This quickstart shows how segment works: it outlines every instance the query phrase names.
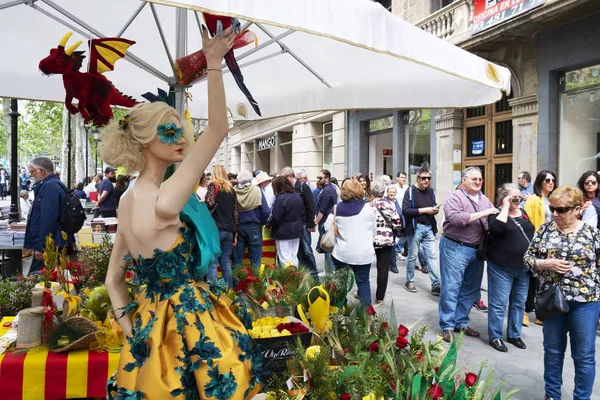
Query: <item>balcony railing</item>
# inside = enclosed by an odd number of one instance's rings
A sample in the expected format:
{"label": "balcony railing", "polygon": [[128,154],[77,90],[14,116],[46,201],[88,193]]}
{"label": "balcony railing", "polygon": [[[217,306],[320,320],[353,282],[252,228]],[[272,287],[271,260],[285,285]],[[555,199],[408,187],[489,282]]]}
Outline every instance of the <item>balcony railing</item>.
{"label": "balcony railing", "polygon": [[455,44],[463,41],[467,39],[471,36],[470,28],[473,15],[473,0],[457,0],[451,4],[435,12],[416,24],[422,29],[442,39],[445,39]]}

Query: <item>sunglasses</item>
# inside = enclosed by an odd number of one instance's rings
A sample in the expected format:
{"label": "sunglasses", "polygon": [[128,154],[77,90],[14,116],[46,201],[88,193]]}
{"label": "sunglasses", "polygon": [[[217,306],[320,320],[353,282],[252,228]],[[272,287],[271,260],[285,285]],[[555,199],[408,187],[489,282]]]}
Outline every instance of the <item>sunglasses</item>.
{"label": "sunglasses", "polygon": [[421,180],[426,181],[430,181],[431,179],[431,177],[429,176],[427,177],[417,177]]}
{"label": "sunglasses", "polygon": [[514,203],[519,203],[524,199],[521,197],[514,197],[510,200]]}
{"label": "sunglasses", "polygon": [[598,181],[596,181],[588,180],[590,181],[586,181],[585,184],[586,185],[594,185],[598,184]]}
{"label": "sunglasses", "polygon": [[554,213],[555,211],[559,214],[563,214],[573,209],[575,207],[555,207],[549,206],[551,213]]}
{"label": "sunglasses", "polygon": [[548,178],[544,179],[544,182],[549,183],[555,183],[556,181],[555,179],[551,178]]}

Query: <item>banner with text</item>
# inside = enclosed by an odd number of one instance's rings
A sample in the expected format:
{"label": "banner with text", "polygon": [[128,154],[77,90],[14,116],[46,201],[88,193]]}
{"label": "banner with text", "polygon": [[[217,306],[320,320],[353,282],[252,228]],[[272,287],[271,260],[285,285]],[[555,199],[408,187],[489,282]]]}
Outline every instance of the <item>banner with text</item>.
{"label": "banner with text", "polygon": [[476,34],[505,22],[515,17],[531,10],[544,4],[546,0],[473,0],[474,6],[472,33]]}

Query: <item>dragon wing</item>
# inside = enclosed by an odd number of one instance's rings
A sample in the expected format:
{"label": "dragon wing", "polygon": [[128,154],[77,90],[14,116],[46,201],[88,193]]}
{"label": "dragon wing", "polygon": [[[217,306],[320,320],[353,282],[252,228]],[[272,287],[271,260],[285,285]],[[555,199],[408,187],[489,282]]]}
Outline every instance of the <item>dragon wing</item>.
{"label": "dragon wing", "polygon": [[137,42],[121,38],[102,38],[89,41],[90,53],[89,72],[101,74],[105,72],[114,70],[114,65],[116,61],[124,57],[129,47]]}

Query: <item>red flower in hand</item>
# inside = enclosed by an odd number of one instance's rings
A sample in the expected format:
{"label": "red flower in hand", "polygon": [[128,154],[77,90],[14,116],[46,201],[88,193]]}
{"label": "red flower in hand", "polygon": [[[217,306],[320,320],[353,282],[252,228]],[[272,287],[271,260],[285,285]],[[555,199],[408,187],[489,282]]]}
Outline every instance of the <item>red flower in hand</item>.
{"label": "red flower in hand", "polygon": [[379,350],[379,345],[377,341],[373,341],[368,347],[368,350],[371,352],[378,352]]}
{"label": "red flower in hand", "polygon": [[431,396],[433,400],[437,400],[441,398],[443,394],[443,390],[441,386],[438,384],[433,384],[427,394]]}
{"label": "red flower in hand", "polygon": [[339,396],[339,400],[351,400],[351,395],[349,393],[345,393]]}
{"label": "red flower in hand", "polygon": [[373,306],[371,305],[369,305],[366,310],[367,314],[372,316],[376,315],[376,312]]}
{"label": "red flower in hand", "polygon": [[466,373],[465,384],[470,387],[474,386],[477,380],[477,375],[471,372],[467,372],[469,373]]}
{"label": "red flower in hand", "polygon": [[406,337],[409,331],[409,329],[403,325],[400,325],[398,329],[398,334],[403,337]]}
{"label": "red flower in hand", "polygon": [[399,348],[404,348],[408,346],[408,340],[403,336],[398,336],[396,342],[396,346]]}

